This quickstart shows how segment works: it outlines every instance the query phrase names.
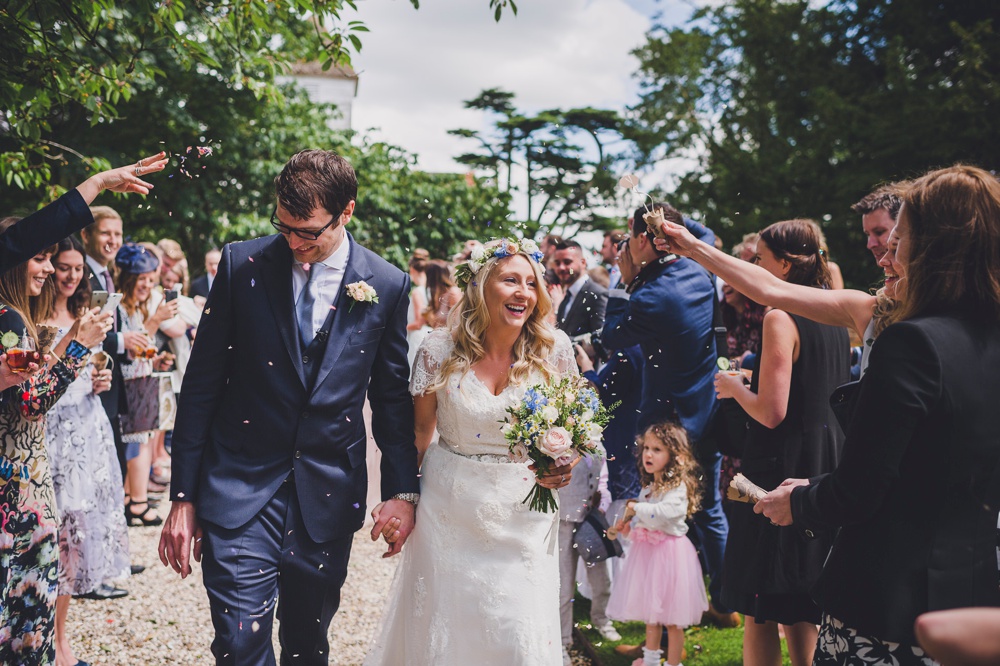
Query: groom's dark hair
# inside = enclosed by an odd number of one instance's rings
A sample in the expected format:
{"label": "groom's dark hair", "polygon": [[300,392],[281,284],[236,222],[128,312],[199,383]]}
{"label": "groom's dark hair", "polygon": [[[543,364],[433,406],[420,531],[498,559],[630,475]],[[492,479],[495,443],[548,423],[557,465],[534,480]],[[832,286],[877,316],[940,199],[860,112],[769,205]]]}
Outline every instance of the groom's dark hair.
{"label": "groom's dark hair", "polygon": [[275,185],[278,203],[294,218],[301,220],[308,219],[316,208],[321,206],[337,217],[343,212],[349,202],[357,198],[357,177],[351,165],[342,157],[332,151],[311,149],[301,151],[291,157],[275,180]]}

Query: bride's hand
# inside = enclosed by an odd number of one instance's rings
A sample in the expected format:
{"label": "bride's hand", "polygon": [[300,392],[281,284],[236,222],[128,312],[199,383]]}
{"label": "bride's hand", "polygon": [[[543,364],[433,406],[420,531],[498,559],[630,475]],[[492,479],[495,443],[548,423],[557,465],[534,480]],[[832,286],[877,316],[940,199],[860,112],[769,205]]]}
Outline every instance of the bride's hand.
{"label": "bride's hand", "polygon": [[381,535],[389,546],[388,551],[383,554],[383,558],[391,557],[399,552],[414,527],[415,517],[415,508],[413,504],[407,501],[396,499],[390,499],[377,505],[371,513],[374,523],[371,533],[372,540],[376,541]]}
{"label": "bride's hand", "polygon": [[[545,488],[552,489],[562,488],[570,483],[573,468],[580,462],[581,458],[578,456],[571,462],[565,465],[550,467],[545,476],[538,476],[536,479],[537,484]],[[530,465],[529,469],[536,471],[534,465]]]}

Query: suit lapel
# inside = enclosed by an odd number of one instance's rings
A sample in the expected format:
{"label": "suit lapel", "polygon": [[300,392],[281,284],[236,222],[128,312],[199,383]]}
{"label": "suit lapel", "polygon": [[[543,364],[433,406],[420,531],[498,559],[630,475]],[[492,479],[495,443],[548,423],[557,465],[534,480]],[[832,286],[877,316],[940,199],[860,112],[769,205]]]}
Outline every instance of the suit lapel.
{"label": "suit lapel", "polygon": [[373,277],[367,260],[362,252],[362,248],[353,241],[353,237],[347,234],[347,239],[350,244],[350,253],[338,294],[334,301],[335,310],[330,335],[328,339],[320,368],[313,389],[313,393],[318,389],[332,370],[343,351],[347,341],[352,333],[360,323],[368,309],[375,306],[369,303],[355,303],[346,293],[347,285],[360,281],[369,280]]}
{"label": "suit lapel", "polygon": [[275,236],[274,241],[260,252],[260,274],[280,335],[303,387],[307,386],[306,376],[301,362],[302,352],[300,346],[297,323],[294,307],[294,298],[292,286],[292,255],[287,243],[279,236]]}
{"label": "suit lapel", "polygon": [[587,291],[590,284],[589,278],[582,286],[576,295],[565,314],[563,321],[563,331],[572,337],[577,327],[581,312],[585,304],[584,301],[587,300]]}

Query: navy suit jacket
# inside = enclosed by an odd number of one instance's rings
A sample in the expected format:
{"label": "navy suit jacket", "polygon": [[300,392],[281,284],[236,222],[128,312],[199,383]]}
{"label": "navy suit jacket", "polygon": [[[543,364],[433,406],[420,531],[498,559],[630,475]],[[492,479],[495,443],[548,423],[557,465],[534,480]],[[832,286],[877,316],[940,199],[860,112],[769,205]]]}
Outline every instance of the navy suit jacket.
{"label": "navy suit jacket", "polygon": [[[614,289],[609,292],[602,343],[609,350],[620,350],[638,344],[643,352],[642,389],[638,427],[640,431],[653,423],[676,418],[686,430],[692,444],[700,439],[716,407],[713,383],[717,357],[712,326],[715,291],[712,276],[691,259],[679,258],[665,263],[655,263],[645,267],[637,280],[638,285],[630,294],[624,289]],[[687,220],[689,226],[700,239],[710,244],[715,237],[706,227]]]}
{"label": "navy suit jacket", "polygon": [[[360,529],[366,513],[367,470],[365,464],[367,435],[362,410],[367,395],[371,401],[375,439],[383,453],[381,469],[383,499],[404,492],[419,492],[412,400],[408,390],[407,344],[405,334],[409,287],[409,277],[346,235],[351,248],[324,356],[307,362],[321,364],[315,383],[308,388],[294,310],[292,284],[292,255],[286,241],[279,235],[224,246],[219,269],[202,317],[185,376],[173,438],[172,500],[195,501],[198,517],[230,530],[244,525],[268,502],[289,474],[293,474],[304,523],[311,539],[322,543]],[[380,303],[353,302],[346,293],[346,285],[363,280],[376,289]]]}

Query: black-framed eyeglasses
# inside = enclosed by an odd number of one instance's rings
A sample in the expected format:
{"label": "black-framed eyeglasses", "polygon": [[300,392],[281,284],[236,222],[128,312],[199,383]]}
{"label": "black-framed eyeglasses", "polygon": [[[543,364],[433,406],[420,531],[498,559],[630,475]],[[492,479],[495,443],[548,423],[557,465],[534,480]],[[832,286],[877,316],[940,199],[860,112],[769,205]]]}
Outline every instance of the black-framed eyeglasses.
{"label": "black-framed eyeglasses", "polygon": [[270,222],[273,227],[280,233],[284,235],[294,234],[298,237],[305,240],[317,240],[324,232],[338,221],[339,216],[334,216],[329,223],[316,231],[292,228],[280,222],[276,217],[276,207],[271,215]]}

